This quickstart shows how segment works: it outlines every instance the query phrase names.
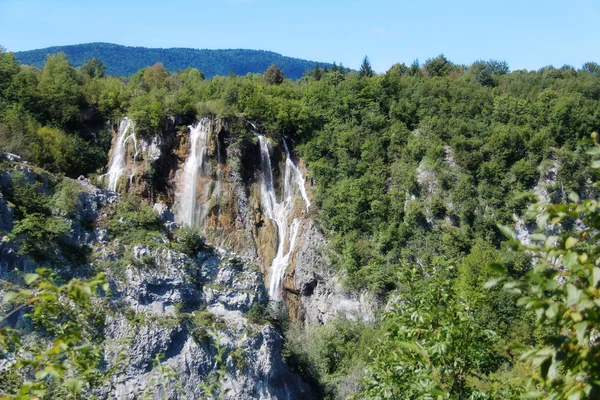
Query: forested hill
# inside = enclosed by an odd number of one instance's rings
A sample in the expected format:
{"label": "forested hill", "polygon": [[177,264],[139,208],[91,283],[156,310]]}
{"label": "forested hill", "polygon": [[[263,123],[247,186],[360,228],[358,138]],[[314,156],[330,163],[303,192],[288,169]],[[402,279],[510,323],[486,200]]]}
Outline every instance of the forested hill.
{"label": "forested hill", "polygon": [[[107,67],[107,73],[111,75],[128,76],[145,67],[150,66],[161,61],[170,72],[191,67],[198,69],[208,78],[218,75],[226,76],[231,72],[237,75],[244,75],[248,73],[262,73],[272,64],[277,64],[284,72],[288,78],[295,79],[301,78],[306,71],[314,68],[316,62],[301,59],[283,56],[277,53],[262,50],[232,49],[217,50],[182,48],[156,48],[132,47],[106,43],[90,43],[78,45],[59,46],[20,52],[15,52],[15,56],[21,63],[35,66],[41,68],[48,54],[64,52],[73,66],[77,67],[82,65],[86,60],[96,57],[103,61]],[[319,63],[323,65],[331,66],[326,63]]]}

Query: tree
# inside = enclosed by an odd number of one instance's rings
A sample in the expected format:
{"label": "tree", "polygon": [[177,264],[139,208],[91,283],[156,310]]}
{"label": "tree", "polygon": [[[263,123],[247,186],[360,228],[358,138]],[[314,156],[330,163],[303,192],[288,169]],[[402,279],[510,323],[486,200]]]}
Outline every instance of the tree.
{"label": "tree", "polygon": [[146,85],[150,88],[160,88],[168,86],[168,81],[169,73],[162,63],[158,62],[154,64],[154,65],[143,70],[143,80]]}
{"label": "tree", "polygon": [[5,98],[4,93],[6,89],[10,86],[13,78],[19,71],[19,63],[15,59],[13,53],[6,52],[0,45],[0,102]]}
{"label": "tree", "polygon": [[[100,294],[109,291],[108,281],[102,273],[88,280],[74,279],[61,285],[57,276],[47,269],[37,269],[35,273],[24,274],[24,281],[30,288],[18,292],[12,291],[5,292],[0,316],[0,359],[6,360],[9,355],[12,362],[5,363],[0,373],[0,381],[4,383],[0,389],[0,395],[4,399],[57,398],[80,398],[82,392],[88,391],[102,383],[100,376],[103,372],[98,368],[102,359],[102,350],[94,333],[98,320],[105,319],[98,307],[101,303]],[[18,325],[16,329],[7,325],[9,317],[16,314],[22,310],[30,311],[24,316],[30,323]],[[52,340],[35,340],[26,346],[22,341],[23,336],[30,334],[32,330]]]}
{"label": "tree", "polygon": [[[516,304],[536,312],[539,325],[546,331],[542,346],[527,350],[522,358],[530,360],[537,370],[533,376],[529,376],[524,382],[529,391],[528,398],[535,398],[563,400],[572,399],[600,399],[600,347],[597,342],[600,329],[600,238],[597,233],[600,228],[600,202],[593,199],[582,200],[574,193],[569,196],[571,203],[565,204],[546,205],[535,203],[530,206],[528,213],[542,227],[550,227],[552,234],[534,234],[531,243],[521,243],[510,228],[499,226],[510,240],[510,244],[517,252],[531,254],[536,263],[523,280],[502,277],[490,280],[485,286],[492,287],[504,281],[504,289],[520,296]],[[600,156],[600,148],[596,147],[589,153],[596,157]],[[580,221],[579,228],[569,229],[573,221]],[[497,269],[506,272],[506,267],[497,264]],[[597,168],[600,164],[597,159],[592,165]]]}
{"label": "tree", "polygon": [[314,79],[318,81],[322,78],[323,73],[321,69],[320,68],[319,63],[317,63],[316,62],[315,67],[311,74]]}
{"label": "tree", "polygon": [[359,71],[359,75],[362,77],[371,77],[375,74],[371,66],[368,56],[365,56],[363,60]]}
{"label": "tree", "polygon": [[48,56],[46,63],[43,69],[38,88],[45,114],[47,119],[64,125],[77,119],[79,115],[79,105],[81,98],[81,89],[76,70],[72,66],[63,52],[57,54]]}
{"label": "tree", "polygon": [[105,76],[106,68],[105,64],[98,58],[94,57],[85,61],[83,65],[81,66],[80,70],[83,74],[88,76],[91,78],[101,78]]}
{"label": "tree", "polygon": [[401,286],[405,287],[405,293],[399,293],[391,308],[384,317],[385,337],[375,349],[373,361],[368,365],[363,382],[365,389],[363,394],[365,398],[404,398],[408,399],[427,398],[450,399],[482,398],[483,393],[476,388],[488,380],[486,376],[500,365],[493,348],[496,333],[484,330],[478,323],[476,311],[458,302],[454,296],[453,283],[449,275],[450,269],[437,271],[433,268],[422,271],[419,267],[405,268],[401,277]]}
{"label": "tree", "polygon": [[600,65],[594,62],[587,62],[583,64],[582,69],[584,71],[590,73],[595,73],[600,71]]}
{"label": "tree", "polygon": [[264,74],[264,79],[267,84],[272,85],[277,85],[282,84],[286,77],[284,73],[276,64],[272,64],[272,65],[268,67]]}
{"label": "tree", "polygon": [[435,77],[440,77],[445,76],[455,67],[442,53],[437,57],[432,59],[428,59],[424,65],[425,70],[430,76]]}

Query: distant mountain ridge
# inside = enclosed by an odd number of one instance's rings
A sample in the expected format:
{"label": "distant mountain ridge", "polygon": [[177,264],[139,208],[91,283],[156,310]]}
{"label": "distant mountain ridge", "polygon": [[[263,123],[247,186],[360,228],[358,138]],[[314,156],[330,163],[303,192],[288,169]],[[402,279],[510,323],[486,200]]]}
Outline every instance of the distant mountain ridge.
{"label": "distant mountain ridge", "polygon": [[[26,51],[14,52],[15,56],[21,63],[38,67],[42,67],[47,55],[64,52],[75,67],[81,66],[87,59],[97,57],[107,65],[107,73],[111,75],[129,76],[142,68],[153,65],[157,62],[162,62],[167,69],[172,72],[190,67],[196,68],[203,72],[207,79],[217,75],[225,76],[232,72],[237,75],[244,75],[248,73],[262,73],[272,64],[277,64],[284,72],[288,78],[297,79],[303,76],[306,71],[314,68],[317,62],[285,56],[274,52],[261,50],[237,49],[221,49],[217,50],[182,48],[157,48],[133,47],[99,42],[74,45],[58,46]],[[331,67],[331,63],[320,63],[318,65]]]}

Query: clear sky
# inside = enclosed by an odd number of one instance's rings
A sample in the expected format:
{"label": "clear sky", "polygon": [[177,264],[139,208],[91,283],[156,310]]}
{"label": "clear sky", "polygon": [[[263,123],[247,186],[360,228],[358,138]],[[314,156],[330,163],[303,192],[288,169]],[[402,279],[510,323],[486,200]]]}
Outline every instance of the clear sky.
{"label": "clear sky", "polygon": [[469,0],[344,0],[304,0],[298,1],[262,0],[0,0],[0,45],[11,51],[27,50],[51,46],[101,41],[120,44],[150,47],[239,48],[271,50],[285,55],[319,61],[342,62],[346,67],[358,68],[363,57],[368,55],[375,70],[383,72],[396,62],[410,63],[417,58],[422,62],[441,53],[453,62],[468,64],[479,59],[497,59],[507,61],[512,69],[536,69],[551,64],[557,67],[567,64],[579,67],[586,61],[600,61],[600,0]]}

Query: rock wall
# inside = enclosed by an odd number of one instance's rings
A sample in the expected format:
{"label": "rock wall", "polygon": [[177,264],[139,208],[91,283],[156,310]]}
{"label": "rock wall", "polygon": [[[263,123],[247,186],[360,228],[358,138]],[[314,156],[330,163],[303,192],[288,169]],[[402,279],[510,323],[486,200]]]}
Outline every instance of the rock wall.
{"label": "rock wall", "polygon": [[[209,156],[211,165],[210,172],[200,184],[209,191],[198,191],[197,202],[208,208],[202,227],[209,242],[217,247],[229,249],[243,257],[255,261],[260,267],[267,283],[270,279],[270,266],[277,251],[278,239],[277,226],[265,216],[261,204],[260,181],[260,151],[257,138],[253,132],[256,128],[251,123],[242,124],[242,130],[236,120],[232,125],[226,121],[212,119],[211,126]],[[283,287],[283,297],[290,317],[310,323],[324,323],[339,314],[372,321],[375,302],[367,296],[345,293],[330,267],[325,252],[325,237],[308,214],[301,222],[296,249],[292,254]],[[131,184],[123,190],[155,201],[159,199],[165,207],[172,207],[178,182],[178,172],[186,161],[190,146],[189,129],[167,130],[159,137],[139,136],[138,141],[139,152],[134,163],[133,157],[134,149],[129,147],[127,172],[136,171]],[[285,162],[284,150],[277,139],[270,155],[273,166],[274,183],[280,186]],[[155,177],[149,176],[142,171],[151,171]],[[299,162],[304,176],[309,175]],[[275,188],[281,193],[282,187]],[[149,168],[140,165],[154,166]]]}
{"label": "rock wall", "polygon": [[[37,262],[19,253],[18,241],[4,236],[0,245],[0,279],[13,288],[22,284],[21,276],[12,272],[15,268],[29,273],[41,266],[51,267],[66,279],[75,276],[84,278],[100,271],[107,272],[112,295],[96,310],[106,315],[102,346],[105,352],[102,368],[111,372],[110,384],[94,389],[92,394],[102,399],[203,399],[210,395],[225,399],[313,399],[312,391],[295,375],[290,372],[281,355],[283,338],[277,330],[266,322],[250,318],[250,310],[266,307],[266,292],[263,276],[256,264],[233,253],[208,247],[192,256],[176,250],[170,238],[169,211],[161,202],[156,207],[167,224],[160,234],[152,239],[152,243],[124,245],[119,237],[112,237],[105,224],[122,200],[119,195],[107,190],[97,188],[84,178],[72,181],[80,188],[77,208],[71,216],[65,217],[72,229],[60,239],[63,243],[84,246],[91,251],[86,264],[66,263],[59,268],[50,262]],[[11,172],[2,174],[1,194],[3,199],[10,188]],[[6,202],[0,208],[0,220],[6,221],[12,212]],[[0,285],[0,300],[4,294],[5,285]]]}

